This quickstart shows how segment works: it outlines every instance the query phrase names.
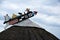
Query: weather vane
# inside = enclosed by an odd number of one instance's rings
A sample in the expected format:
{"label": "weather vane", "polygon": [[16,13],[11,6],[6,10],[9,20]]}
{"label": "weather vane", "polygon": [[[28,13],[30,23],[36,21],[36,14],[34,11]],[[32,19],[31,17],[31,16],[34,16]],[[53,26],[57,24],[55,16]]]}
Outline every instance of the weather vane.
{"label": "weather vane", "polygon": [[4,24],[8,25],[6,27],[9,25],[7,24],[12,25],[13,25],[23,21],[32,17],[37,14],[37,11],[31,11],[29,10],[31,9],[27,8],[24,13],[25,14],[19,13],[21,12],[17,13],[20,15],[18,16],[14,14],[13,15],[11,19],[8,15],[9,14],[6,14]]}

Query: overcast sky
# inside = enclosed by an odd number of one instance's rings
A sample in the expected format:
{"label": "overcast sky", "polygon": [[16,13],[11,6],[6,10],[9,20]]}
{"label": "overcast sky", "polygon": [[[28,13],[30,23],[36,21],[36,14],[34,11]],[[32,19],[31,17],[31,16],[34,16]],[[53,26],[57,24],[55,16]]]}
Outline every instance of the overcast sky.
{"label": "overcast sky", "polygon": [[10,18],[14,12],[16,14],[19,12],[25,12],[23,11],[27,8],[31,8],[29,9],[38,11],[38,13],[35,17],[31,18],[34,22],[36,22],[40,25],[41,23],[42,27],[44,25],[50,27],[48,26],[56,27],[60,27],[60,0],[0,0],[0,25],[1,27],[0,28],[4,28],[1,26],[5,26],[3,24],[4,19],[4,15],[9,14]]}
{"label": "overcast sky", "polygon": [[[50,32],[57,36],[59,39],[60,37],[60,30],[59,32],[60,28],[60,0],[0,0],[0,32],[4,29],[5,25],[3,24],[4,20],[4,16],[7,14],[11,17],[13,13],[17,14],[18,12],[22,12],[23,13],[27,7],[28,8],[29,8],[33,11],[34,10],[38,11],[38,14],[35,16],[31,18],[30,19],[34,22],[35,22],[41,26],[39,27],[43,27],[44,28],[45,26],[45,30],[46,29]],[[57,27],[58,27],[58,28],[57,29]]]}

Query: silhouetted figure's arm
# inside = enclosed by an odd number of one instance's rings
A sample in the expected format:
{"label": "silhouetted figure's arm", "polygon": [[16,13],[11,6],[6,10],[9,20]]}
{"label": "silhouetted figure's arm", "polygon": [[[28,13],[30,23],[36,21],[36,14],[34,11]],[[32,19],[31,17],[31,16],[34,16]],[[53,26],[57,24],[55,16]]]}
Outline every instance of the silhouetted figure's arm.
{"label": "silhouetted figure's arm", "polygon": [[18,14],[21,16],[23,14],[19,12]]}

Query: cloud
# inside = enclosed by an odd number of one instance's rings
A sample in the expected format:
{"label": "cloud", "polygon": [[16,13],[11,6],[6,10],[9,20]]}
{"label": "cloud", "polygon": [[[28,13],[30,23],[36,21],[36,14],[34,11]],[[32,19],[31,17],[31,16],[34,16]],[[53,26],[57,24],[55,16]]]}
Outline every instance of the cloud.
{"label": "cloud", "polygon": [[9,10],[18,11],[22,11],[20,10],[24,11],[25,8],[35,8],[30,4],[31,5],[24,3],[20,3],[8,1],[3,1],[0,8],[4,10],[8,10],[11,11]]}
{"label": "cloud", "polygon": [[0,2],[1,4],[3,0],[0,0]]}
{"label": "cloud", "polygon": [[60,10],[60,6],[43,6],[45,7],[41,8],[49,13],[56,14],[60,15],[60,11],[58,10]]}
{"label": "cloud", "polygon": [[3,24],[4,20],[0,20],[0,32],[2,32],[4,30],[5,24]]}
{"label": "cloud", "polygon": [[[55,27],[60,27],[60,0],[0,0],[0,31],[3,31],[5,24],[3,24],[4,20],[4,17],[3,16],[7,14],[9,14],[10,18],[14,12],[15,13],[17,14],[19,12],[24,12],[26,8],[31,8],[29,9],[34,10],[38,11],[38,15],[35,16],[31,18],[31,19],[42,27],[44,28],[45,26],[45,30],[46,29],[50,27],[54,27],[53,28]],[[57,28],[57,29],[58,29],[59,28]],[[54,29],[54,30],[55,30],[56,29]],[[57,31],[56,30],[56,32],[57,32]],[[55,33],[54,32],[54,34],[55,34]],[[53,30],[53,29],[52,29],[52,30]]]}
{"label": "cloud", "polygon": [[[1,10],[4,10],[2,12],[0,11],[1,14],[0,15],[4,15],[8,13],[10,15],[15,12],[15,13],[20,11],[24,11],[25,9],[26,8],[28,7],[31,8],[31,10],[37,10],[38,11],[38,16],[35,17],[34,20],[36,19],[36,20],[39,19],[41,23],[43,23],[50,26],[50,25],[55,25],[56,26],[54,23],[56,23],[58,25],[60,24],[60,21],[59,20],[60,20],[60,5],[59,5],[60,4],[58,0],[38,0],[38,1],[37,0],[27,0],[27,1],[24,1],[24,0],[17,0],[17,1],[16,0],[6,0],[4,1],[0,4],[1,7],[0,8],[1,8]],[[9,10],[7,11],[7,10]],[[11,11],[13,11],[11,12]],[[6,13],[4,14],[4,13]],[[52,14],[50,15],[50,14]],[[11,13],[11,14],[10,13]],[[39,22],[39,21],[38,22]],[[42,21],[42,22],[41,21]]]}
{"label": "cloud", "polygon": [[4,27],[6,25],[3,24],[4,20],[0,20],[0,27]]}
{"label": "cloud", "polygon": [[9,13],[5,12],[7,11],[0,10],[0,15],[3,16]]}
{"label": "cloud", "polygon": [[60,26],[60,19],[58,17],[54,16],[49,16],[45,14],[39,13],[41,14],[39,14],[32,19],[35,19],[35,21],[38,21],[36,22],[41,23],[45,25],[52,26]]}
{"label": "cloud", "polygon": [[4,16],[7,14],[11,17],[12,17],[12,13],[10,13],[4,10],[0,10],[0,20],[4,20]]}
{"label": "cloud", "polygon": [[3,8],[14,10],[18,8],[19,7],[15,4],[11,3],[7,1],[4,1],[1,5],[2,9]]}

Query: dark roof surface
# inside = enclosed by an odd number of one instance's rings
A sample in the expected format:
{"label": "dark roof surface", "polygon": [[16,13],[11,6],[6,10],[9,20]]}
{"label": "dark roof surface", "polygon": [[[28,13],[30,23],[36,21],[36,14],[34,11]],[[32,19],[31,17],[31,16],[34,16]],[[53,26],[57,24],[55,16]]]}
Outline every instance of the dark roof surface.
{"label": "dark roof surface", "polygon": [[25,26],[27,27],[21,26],[12,26],[12,27],[0,33],[0,40],[57,40],[59,39],[52,34],[48,32],[44,29],[35,27],[31,27]]}

